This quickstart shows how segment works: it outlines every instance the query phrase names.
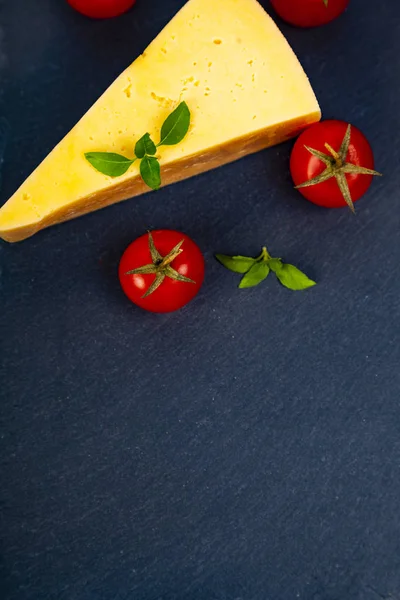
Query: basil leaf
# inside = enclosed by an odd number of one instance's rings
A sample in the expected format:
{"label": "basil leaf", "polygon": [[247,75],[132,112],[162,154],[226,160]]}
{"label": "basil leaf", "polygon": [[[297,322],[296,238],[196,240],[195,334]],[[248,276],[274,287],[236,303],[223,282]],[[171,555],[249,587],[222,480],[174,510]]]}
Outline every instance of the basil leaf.
{"label": "basil leaf", "polygon": [[101,152],[89,152],[85,154],[86,160],[98,171],[105,175],[112,177],[117,177],[124,174],[135,161],[115,153]]}
{"label": "basil leaf", "polygon": [[268,264],[271,270],[275,273],[282,268],[283,264],[281,259],[279,258],[272,258],[268,260]]}
{"label": "basil leaf", "polygon": [[297,268],[290,264],[281,264],[279,268],[274,268],[274,271],[281,284],[288,288],[292,290],[302,290],[311,287],[317,284],[310,279],[302,272]]}
{"label": "basil leaf", "polygon": [[231,257],[226,255],[220,254],[216,254],[215,257],[222,265],[231,271],[242,274],[247,272],[255,263],[255,259],[250,257],[239,256],[235,256]]}
{"label": "basil leaf", "polygon": [[155,155],[157,150],[155,145],[151,138],[149,133],[145,133],[138,141],[135,146],[135,154],[137,158],[142,159],[146,155]]}
{"label": "basil leaf", "polygon": [[161,182],[160,165],[158,159],[154,157],[149,156],[145,156],[141,161],[140,166],[140,173],[143,180],[151,189],[156,190],[160,188]]}
{"label": "basil leaf", "polygon": [[256,262],[251,268],[244,276],[239,284],[239,288],[248,288],[256,286],[264,280],[269,275],[270,269],[266,262]]}
{"label": "basil leaf", "polygon": [[181,102],[178,106],[167,118],[161,128],[161,138],[158,146],[165,145],[175,145],[182,141],[188,131],[190,123],[190,112],[186,102]]}

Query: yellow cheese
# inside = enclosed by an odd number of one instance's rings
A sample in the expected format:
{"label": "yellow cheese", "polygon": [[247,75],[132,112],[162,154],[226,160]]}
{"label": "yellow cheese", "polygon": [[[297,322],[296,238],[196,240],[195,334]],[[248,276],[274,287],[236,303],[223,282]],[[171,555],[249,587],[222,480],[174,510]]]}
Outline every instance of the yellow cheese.
{"label": "yellow cheese", "polygon": [[272,20],[256,0],[190,0],[137,60],[123,72],[69,133],[44,160],[0,210],[0,236],[9,241],[21,240],[48,226],[142,193],[149,190],[140,178],[138,164],[134,164],[124,176],[114,178],[98,173],[84,158],[84,152],[97,151],[117,152],[132,158],[135,142],[148,131],[157,142],[162,123],[179,102],[185,100],[191,110],[191,126],[185,139],[179,145],[160,148],[161,173],[163,186],[213,168],[287,139],[320,118],[319,106],[305,73],[287,42]]}

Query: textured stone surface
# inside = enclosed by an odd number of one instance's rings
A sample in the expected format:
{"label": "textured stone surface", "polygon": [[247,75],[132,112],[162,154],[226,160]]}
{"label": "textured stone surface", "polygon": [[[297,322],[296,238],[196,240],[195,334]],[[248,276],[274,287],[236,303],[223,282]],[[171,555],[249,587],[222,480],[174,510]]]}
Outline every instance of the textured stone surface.
{"label": "textured stone surface", "polygon": [[[326,28],[305,32],[281,25],[310,76],[326,117],[346,118],[362,129],[373,143],[379,169],[386,173],[359,204],[356,219],[347,211],[323,211],[303,201],[291,187],[287,167],[291,143],[273,148],[221,169],[54,228],[18,245],[0,244],[1,286],[0,488],[1,596],[5,600],[373,600],[400,596],[399,231],[399,65],[400,5],[393,0],[353,0],[347,14]],[[114,21],[91,22],[70,11],[65,2],[15,0],[0,5],[1,45],[0,113],[11,126],[4,159],[0,201],[4,201],[114,77],[140,52],[184,2],[180,0],[140,0],[132,12]],[[191,305],[175,315],[158,316],[142,313],[126,302],[115,277],[119,257],[129,242],[148,228],[173,227],[191,235],[206,253],[207,275],[203,291]],[[212,259],[213,252],[256,254],[265,242],[273,252],[304,269],[320,285],[306,293],[290,293],[272,280],[255,290],[237,291],[238,279]]]}

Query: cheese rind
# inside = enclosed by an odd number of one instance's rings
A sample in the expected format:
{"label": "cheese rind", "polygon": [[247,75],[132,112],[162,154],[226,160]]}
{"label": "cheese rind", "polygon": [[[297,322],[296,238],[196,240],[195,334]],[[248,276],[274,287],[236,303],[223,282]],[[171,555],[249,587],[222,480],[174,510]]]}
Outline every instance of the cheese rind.
{"label": "cheese rind", "polygon": [[0,210],[0,236],[9,241],[21,240],[48,226],[86,213],[150,190],[140,178],[138,162],[134,164],[125,175],[114,179],[97,172],[84,158],[84,152],[97,151],[117,152],[132,158],[135,143],[147,130],[157,142],[162,122],[181,100],[185,100],[191,111],[191,126],[185,139],[176,146],[160,147],[159,153],[163,186],[216,167],[289,138],[320,118],[319,106],[304,71],[290,47],[272,20],[256,0],[190,0],[136,61],[115,81],[71,131],[55,148]]}

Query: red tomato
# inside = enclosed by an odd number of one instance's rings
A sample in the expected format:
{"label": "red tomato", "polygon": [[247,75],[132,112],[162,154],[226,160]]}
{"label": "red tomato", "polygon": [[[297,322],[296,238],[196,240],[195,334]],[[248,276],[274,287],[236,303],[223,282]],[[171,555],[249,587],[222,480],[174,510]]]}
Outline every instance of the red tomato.
{"label": "red tomato", "polygon": [[131,8],[135,4],[136,0],[67,0],[70,5],[79,12],[88,17],[101,19],[114,17],[122,14]]}
{"label": "red tomato", "polygon": [[204,258],[198,246],[185,234],[170,230],[156,230],[140,237],[127,247],[121,259],[119,267],[119,279],[124,292],[132,302],[146,310],[160,313],[171,312],[181,308],[196,296],[204,280]]}
{"label": "red tomato", "polygon": [[370,187],[374,175],[381,175],[374,170],[374,159],[372,150],[368,141],[359,129],[345,122],[336,120],[327,120],[315,124],[308,128],[298,137],[293,148],[290,161],[290,168],[293,180],[302,195],[310,201],[321,206],[331,208],[344,207],[347,203],[354,212],[353,203],[360,199]]}
{"label": "red tomato", "polygon": [[282,19],[292,25],[300,27],[312,27],[326,24],[338,17],[347,7],[350,0],[271,0],[271,3],[275,10]]}

